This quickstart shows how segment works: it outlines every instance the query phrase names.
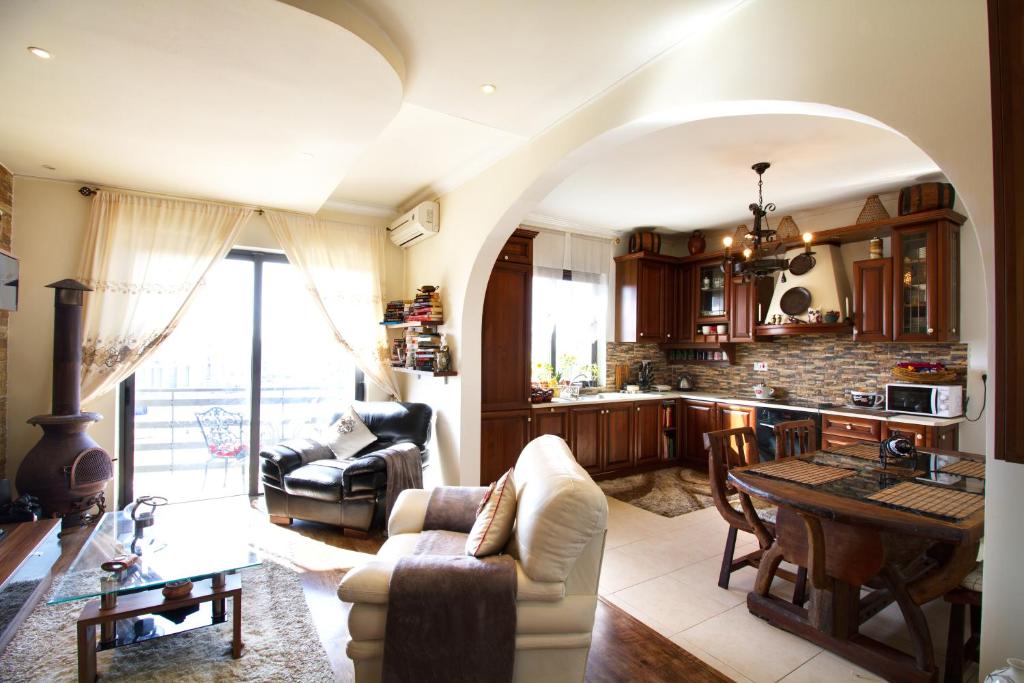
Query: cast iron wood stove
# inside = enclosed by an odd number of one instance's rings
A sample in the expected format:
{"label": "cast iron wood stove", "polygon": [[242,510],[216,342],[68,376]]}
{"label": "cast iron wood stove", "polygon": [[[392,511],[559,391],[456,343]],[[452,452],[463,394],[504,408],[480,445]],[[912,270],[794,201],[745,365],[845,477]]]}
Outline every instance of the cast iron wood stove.
{"label": "cast iron wood stove", "polygon": [[87,524],[92,521],[94,507],[99,515],[105,510],[105,485],[113,476],[112,458],[86,432],[89,425],[102,419],[100,414],[80,411],[80,383],[82,348],[82,308],[84,292],[93,291],[83,283],[69,278],[47,286],[55,289],[55,310],[53,348],[52,413],[29,418],[28,422],[41,427],[44,433],[41,439],[26,455],[18,470],[16,481],[18,492],[38,497],[44,516],[61,516],[63,528]]}

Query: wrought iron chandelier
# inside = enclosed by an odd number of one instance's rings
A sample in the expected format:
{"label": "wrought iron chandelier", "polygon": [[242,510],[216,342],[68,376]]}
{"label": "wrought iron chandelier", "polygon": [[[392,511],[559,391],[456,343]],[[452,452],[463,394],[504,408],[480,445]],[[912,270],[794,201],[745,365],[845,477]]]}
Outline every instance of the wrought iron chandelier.
{"label": "wrought iron chandelier", "polygon": [[[741,249],[742,260],[733,255],[733,239],[730,235],[723,239],[725,254],[724,267],[735,277],[740,277],[745,281],[765,277],[774,277],[775,273],[789,269],[789,262],[784,256],[786,247],[784,242],[776,240],[776,230],[770,228],[767,217],[768,212],[775,211],[776,207],[774,203],[765,203],[763,199],[763,174],[770,166],[770,162],[757,162],[751,168],[758,174],[758,201],[748,206],[753,215],[753,229],[744,236],[742,244],[736,246]],[[810,235],[804,235],[805,243]]]}

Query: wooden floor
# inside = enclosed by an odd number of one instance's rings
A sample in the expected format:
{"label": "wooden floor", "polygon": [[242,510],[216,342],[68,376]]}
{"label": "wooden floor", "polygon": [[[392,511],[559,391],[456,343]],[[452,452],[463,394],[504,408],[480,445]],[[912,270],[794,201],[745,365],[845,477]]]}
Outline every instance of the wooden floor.
{"label": "wooden floor", "polygon": [[[262,499],[250,500],[244,497],[192,503],[198,517],[233,524],[250,535],[265,557],[294,568],[299,574],[311,615],[339,682],[353,680],[352,662],[346,656],[348,605],[337,599],[336,590],[345,568],[358,564],[374,554],[384,540],[380,536],[362,539],[345,536],[340,529],[315,523],[297,521],[287,528],[270,524],[263,508]],[[654,683],[677,681],[730,681],[667,639],[616,607],[601,600],[598,604],[593,643],[588,664],[586,680],[595,682],[642,681]],[[67,539],[58,568],[65,568],[86,538],[84,533],[76,533]]]}

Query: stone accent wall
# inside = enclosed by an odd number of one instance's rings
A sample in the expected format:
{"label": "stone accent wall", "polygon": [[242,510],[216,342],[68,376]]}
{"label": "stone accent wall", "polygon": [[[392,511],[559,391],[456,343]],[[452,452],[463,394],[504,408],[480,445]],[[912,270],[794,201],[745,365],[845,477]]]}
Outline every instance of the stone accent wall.
{"label": "stone accent wall", "polygon": [[[7,440],[7,365],[9,312],[0,311],[0,478],[6,478]],[[13,176],[5,167],[0,166],[0,211],[4,212],[0,220],[0,249],[10,252],[12,243]]]}
{"label": "stone accent wall", "polygon": [[[780,338],[772,342],[736,343],[736,364],[732,365],[694,361],[670,364],[662,350],[655,345],[608,342],[607,347],[606,388],[613,388],[615,363],[629,364],[631,377],[635,381],[639,360],[654,361],[656,383],[675,385],[680,373],[687,373],[694,379],[697,390],[740,397],[751,396],[753,384],[762,383],[770,385],[783,395],[804,400],[848,403],[843,393],[849,390],[882,392],[886,383],[894,382],[889,370],[898,362],[907,361],[941,362],[960,371],[961,379],[967,375],[967,343],[938,344],[868,343],[836,338],[832,335],[806,335]],[[760,361],[768,363],[768,372],[754,372],[753,364]]]}

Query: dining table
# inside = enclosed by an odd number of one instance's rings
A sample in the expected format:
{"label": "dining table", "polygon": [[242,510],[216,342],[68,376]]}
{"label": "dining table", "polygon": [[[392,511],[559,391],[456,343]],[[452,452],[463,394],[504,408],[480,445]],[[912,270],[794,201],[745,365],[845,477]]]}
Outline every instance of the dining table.
{"label": "dining table", "polygon": [[[942,449],[920,449],[900,458],[888,457],[877,444],[862,443],[813,451],[801,455],[730,467],[727,481],[737,490],[741,507],[763,550],[754,587],[746,599],[750,613],[810,641],[891,681],[936,681],[938,676],[931,636],[921,606],[952,591],[976,565],[984,529],[984,456]],[[904,652],[859,632],[862,624],[894,602],[905,620],[914,651]],[[810,601],[799,606],[771,594],[770,587],[782,560],[807,569]],[[757,515],[751,496],[775,504],[778,508],[773,535]]]}

